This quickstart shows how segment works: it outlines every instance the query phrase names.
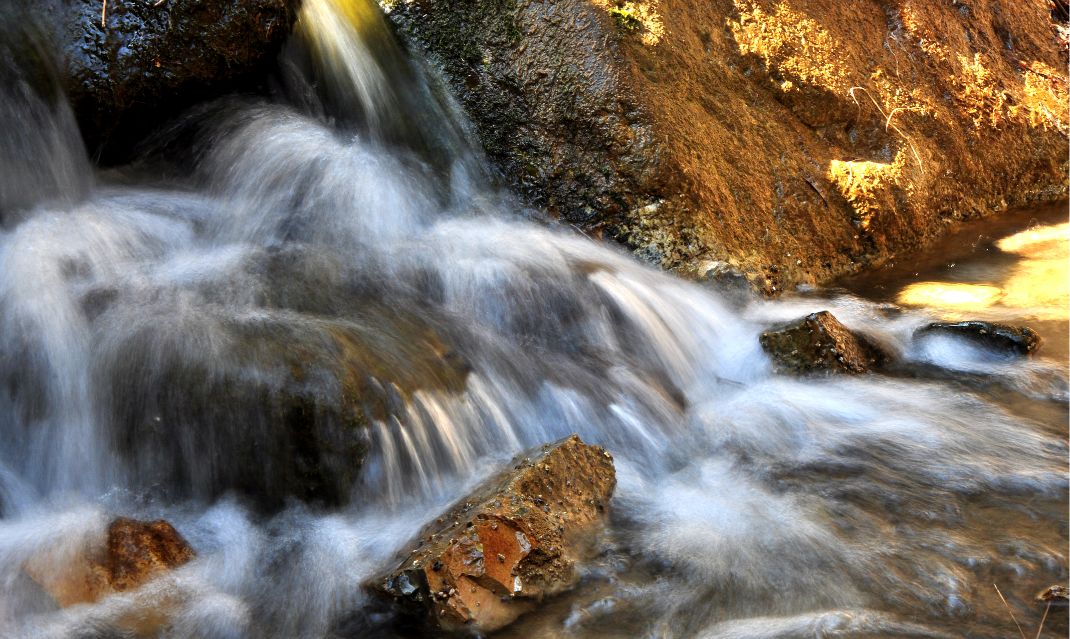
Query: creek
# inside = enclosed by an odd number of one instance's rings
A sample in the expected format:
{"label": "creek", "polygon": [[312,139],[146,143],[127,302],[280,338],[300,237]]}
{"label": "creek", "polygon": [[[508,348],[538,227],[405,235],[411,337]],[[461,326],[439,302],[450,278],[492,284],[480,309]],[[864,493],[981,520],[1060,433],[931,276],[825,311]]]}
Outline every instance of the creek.
{"label": "creek", "polygon": [[[122,637],[118,622],[144,607],[170,610],[164,637],[390,637],[410,633],[361,588],[425,522],[518,451],[575,433],[613,452],[619,478],[608,527],[576,591],[550,601],[502,633],[505,637],[1002,637],[1035,634],[1044,610],[1032,595],[1067,578],[1067,227],[1065,206],[1006,214],[960,231],[939,246],[833,288],[768,299],[729,297],[642,265],[630,256],[546,221],[494,185],[465,120],[428,71],[397,48],[376,4],[306,0],[275,99],[229,99],[201,108],[164,133],[136,165],[104,171],[90,164],[67,106],[51,104],[23,85],[4,87],[0,113],[11,126],[0,139],[0,637]],[[21,569],[31,557],[70,558],[117,515],[170,521],[198,553],[159,587],[60,610]],[[889,374],[804,379],[775,374],[757,339],[770,324],[826,309],[891,350],[900,364]],[[937,318],[991,320],[1033,326],[1046,341],[1037,357],[1015,359],[950,337],[914,339],[914,331]],[[1041,636],[1066,636],[1066,609],[1052,610]],[[175,158],[176,139],[190,150]]]}

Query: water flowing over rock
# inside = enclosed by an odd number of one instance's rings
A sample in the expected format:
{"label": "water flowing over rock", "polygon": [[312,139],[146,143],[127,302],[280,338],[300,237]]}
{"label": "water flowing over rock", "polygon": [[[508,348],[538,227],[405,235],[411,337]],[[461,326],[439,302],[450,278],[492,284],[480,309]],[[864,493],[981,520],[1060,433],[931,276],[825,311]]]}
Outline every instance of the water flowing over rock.
{"label": "water flowing over rock", "polygon": [[1054,23],[1045,2],[938,3],[895,0],[776,2],[769,0],[677,0],[536,2],[528,0],[399,0],[387,4],[402,34],[443,69],[475,125],[491,159],[528,199],[591,233],[618,238],[649,261],[689,273],[708,259],[729,262],[769,294],[798,283],[822,282],[924,244],[944,232],[949,222],[973,218],[1023,203],[1059,199],[1067,193],[1068,78]]}
{"label": "water flowing over rock", "polygon": [[915,336],[922,338],[932,335],[946,335],[968,340],[984,347],[1005,353],[1024,356],[1036,352],[1042,343],[1039,335],[1029,327],[1017,327],[982,321],[965,321],[953,323],[939,322],[931,323],[915,331]]}
{"label": "water flowing over rock", "polygon": [[763,332],[760,337],[761,346],[773,359],[780,371],[794,374],[835,373],[867,373],[883,364],[887,356],[882,350],[865,337],[853,333],[827,311],[821,311],[796,321]]}
{"label": "water flowing over rock", "polygon": [[[1044,303],[1054,319],[1034,323],[1050,345],[1040,357],[1010,362],[954,338],[923,345],[911,336],[936,316],[912,303],[896,313],[845,292],[767,300],[718,294],[741,283],[727,259],[699,263],[708,285],[681,280],[560,225],[533,224],[527,209],[495,181],[450,94],[393,40],[384,15],[372,0],[305,0],[273,91],[207,103],[171,122],[136,163],[107,168],[88,158],[62,91],[29,80],[0,84],[0,109],[12,122],[0,134],[0,636],[56,639],[144,634],[171,639],[343,639],[402,636],[414,628],[366,590],[371,580],[401,565],[403,548],[433,516],[462,499],[442,520],[441,570],[423,563],[404,591],[449,574],[454,586],[419,610],[440,606],[456,625],[486,605],[488,627],[533,609],[499,631],[505,637],[895,636],[1017,636],[992,583],[997,580],[1018,620],[1038,621],[1044,609],[1030,598],[1041,588],[1066,581],[1066,360],[1056,341],[1066,333],[1065,292]],[[117,511],[172,522],[198,554],[178,569],[162,569],[137,587],[62,609],[26,569],[51,559],[59,576],[92,548],[106,549],[107,529]],[[774,374],[757,338],[772,325],[824,309],[888,347],[908,374],[811,377]],[[562,478],[539,450],[500,478],[520,499],[464,498],[498,461],[572,433],[607,450],[566,442],[580,468]],[[680,18],[596,1],[584,14],[646,47],[669,43]],[[1065,279],[1066,260],[1050,249],[1042,278],[1021,274],[1023,253],[978,250],[952,274],[1023,278],[1042,288]],[[716,168],[763,173],[782,150],[789,164],[798,140],[771,137],[766,149],[758,138]],[[786,243],[813,239],[759,220],[744,229]],[[1000,305],[969,316],[1023,323],[1029,307]],[[978,384],[908,373],[914,362],[974,376]],[[587,558],[567,530],[589,520],[598,553]],[[541,3],[537,28],[553,27],[567,2]],[[1065,226],[1036,232],[1034,240],[1056,247],[1070,232]],[[788,118],[765,117],[742,128],[781,127]],[[612,485],[611,518],[583,498],[606,500]],[[673,210],[652,200],[641,204],[644,216]],[[580,576],[568,593],[549,594]]]}
{"label": "water flowing over rock", "polygon": [[480,633],[491,632],[507,625],[543,599],[572,587],[576,578],[576,562],[582,559],[591,536],[605,520],[606,507],[616,484],[612,459],[604,449],[584,444],[576,435],[517,457],[504,472],[482,484],[417,535],[414,547],[404,553],[401,565],[372,586],[375,590],[395,601],[405,611],[424,616],[434,626]]}
{"label": "water flowing over rock", "polygon": [[135,590],[149,581],[192,560],[195,554],[186,541],[169,522],[162,520],[146,522],[125,518],[117,518],[110,523],[103,538],[92,541],[73,556],[55,557],[46,549],[26,562],[24,569],[27,575],[43,587],[59,606],[64,607],[96,601],[111,594]]}

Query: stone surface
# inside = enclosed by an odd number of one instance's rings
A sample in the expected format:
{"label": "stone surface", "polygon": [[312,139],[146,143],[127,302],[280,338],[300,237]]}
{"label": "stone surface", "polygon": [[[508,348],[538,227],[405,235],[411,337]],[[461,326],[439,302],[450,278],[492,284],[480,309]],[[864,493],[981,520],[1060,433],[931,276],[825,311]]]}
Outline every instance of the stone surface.
{"label": "stone surface", "polygon": [[251,87],[273,63],[290,31],[295,16],[296,0],[134,1],[109,1],[102,25],[102,2],[98,0],[50,0],[52,28],[63,48],[65,88],[73,104],[86,142],[94,156],[101,153],[105,160],[124,160],[132,143],[193,104],[232,91]]}
{"label": "stone surface", "polygon": [[55,560],[44,554],[33,557],[24,565],[24,572],[40,585],[62,607],[93,602],[112,594],[134,590],[153,579],[190,561],[196,555],[182,536],[166,520],[144,522],[126,518],[117,518],[109,524],[104,538],[86,548],[63,565],[56,565]]}
{"label": "stone surface", "polygon": [[588,232],[617,239],[651,262],[688,272],[707,259],[727,263],[769,294],[802,283],[820,283],[922,246],[944,232],[950,224],[1030,202],[1060,199],[1067,193],[1067,72],[1053,19],[1045,2],[946,3],[892,0],[782,2],[771,0],[641,0],[623,5],[609,0],[392,0],[390,16],[405,39],[440,67],[473,121],[491,160],[526,199]]}
{"label": "stone surface", "polygon": [[1027,355],[1034,353],[1041,346],[1041,338],[1035,331],[1027,327],[1017,327],[981,321],[965,321],[950,323],[931,323],[917,330],[914,336],[921,337],[937,334],[941,334],[964,338],[987,348],[1010,354]]}
{"label": "stone surface", "polygon": [[373,590],[395,602],[403,611],[424,617],[431,625],[446,629],[464,629],[474,632],[489,632],[506,626],[540,600],[570,588],[576,580],[575,563],[582,559],[589,536],[604,522],[607,504],[616,485],[612,457],[600,447],[585,445],[576,435],[516,458],[510,466],[432,522],[417,537],[396,568],[370,585]]}
{"label": "stone surface", "polygon": [[854,334],[827,311],[821,311],[762,333],[760,340],[762,347],[775,363],[778,372],[798,374],[865,373],[883,364],[886,358],[881,349],[862,336]]}

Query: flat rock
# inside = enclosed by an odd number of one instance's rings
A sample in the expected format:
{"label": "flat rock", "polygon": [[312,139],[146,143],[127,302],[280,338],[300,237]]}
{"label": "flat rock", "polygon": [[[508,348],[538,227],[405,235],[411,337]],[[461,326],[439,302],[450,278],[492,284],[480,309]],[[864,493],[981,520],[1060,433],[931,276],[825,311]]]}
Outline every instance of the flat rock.
{"label": "flat rock", "polygon": [[917,330],[914,336],[919,337],[936,334],[941,334],[964,338],[987,348],[1010,354],[1027,355],[1034,353],[1041,346],[1041,338],[1035,331],[1027,327],[1018,327],[981,321],[964,321],[952,323],[931,323]]}
{"label": "flat rock", "polygon": [[110,523],[103,539],[98,540],[60,565],[48,552],[32,556],[23,567],[25,573],[45,590],[60,607],[94,602],[112,594],[134,590],[153,579],[190,561],[196,555],[182,536],[165,520],[146,522],[125,518],[117,518]]}
{"label": "flat rock", "polygon": [[773,360],[779,372],[798,374],[866,373],[883,364],[887,357],[881,349],[864,337],[851,332],[828,311],[821,311],[766,331],[760,337],[761,346]]}
{"label": "flat rock", "polygon": [[371,589],[397,604],[406,613],[423,617],[432,625],[443,629],[488,632],[503,628],[544,598],[571,588],[576,580],[575,564],[583,558],[589,536],[604,523],[606,507],[616,484],[612,457],[601,447],[586,445],[576,435],[529,452],[513,460],[507,469],[490,479],[427,526],[404,553],[400,565],[370,585]]}

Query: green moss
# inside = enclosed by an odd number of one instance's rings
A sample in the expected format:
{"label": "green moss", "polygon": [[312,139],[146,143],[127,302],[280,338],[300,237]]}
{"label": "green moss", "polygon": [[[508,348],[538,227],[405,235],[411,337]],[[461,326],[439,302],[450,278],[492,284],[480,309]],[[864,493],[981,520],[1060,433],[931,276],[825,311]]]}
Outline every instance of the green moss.
{"label": "green moss", "polygon": [[615,20],[619,28],[627,32],[636,32],[642,29],[642,21],[631,3],[627,3],[623,6],[609,9],[609,13]]}

